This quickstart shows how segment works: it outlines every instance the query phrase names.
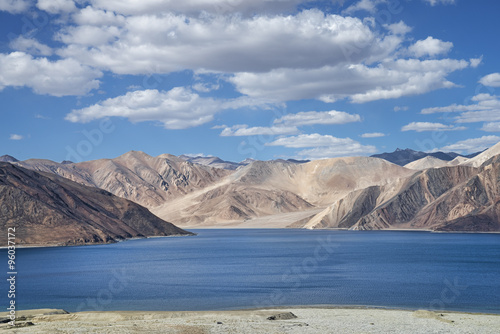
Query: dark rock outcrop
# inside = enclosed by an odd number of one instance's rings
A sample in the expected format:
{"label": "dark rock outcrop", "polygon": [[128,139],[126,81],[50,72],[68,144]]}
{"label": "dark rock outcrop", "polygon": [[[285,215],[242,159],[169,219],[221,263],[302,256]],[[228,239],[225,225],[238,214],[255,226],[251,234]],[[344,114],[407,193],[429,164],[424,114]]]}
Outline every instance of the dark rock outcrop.
{"label": "dark rock outcrop", "polygon": [[[117,197],[104,190],[79,184],[70,180],[53,174],[33,171],[8,163],[0,163],[0,228],[5,231],[10,227],[15,227],[16,245],[76,245],[114,242],[128,238],[153,236],[186,235],[193,234],[177,227],[157,217],[144,207],[125,199]],[[0,240],[0,245],[5,246],[8,240]]]}

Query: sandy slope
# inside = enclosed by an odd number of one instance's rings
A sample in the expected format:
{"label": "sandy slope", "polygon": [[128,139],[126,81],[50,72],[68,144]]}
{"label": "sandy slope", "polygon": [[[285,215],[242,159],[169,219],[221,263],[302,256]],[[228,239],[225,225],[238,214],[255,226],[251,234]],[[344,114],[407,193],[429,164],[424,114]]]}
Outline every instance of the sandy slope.
{"label": "sandy slope", "polygon": [[[34,325],[17,329],[11,332],[20,333],[170,333],[195,334],[216,333],[250,333],[254,334],[283,333],[458,333],[498,333],[500,328],[500,315],[493,315],[441,312],[343,308],[283,308],[279,309],[232,311],[178,312],[90,312],[67,314],[39,315],[51,310],[18,312],[18,316],[24,315],[27,319],[18,323],[30,322]],[[269,317],[280,315],[284,318],[292,318],[285,320],[268,320]],[[8,327],[5,323],[0,327]]]}
{"label": "sandy slope", "polygon": [[482,164],[498,154],[500,154],[500,143],[498,143],[475,157],[463,162],[462,165],[477,167],[481,166]]}
{"label": "sandy slope", "polygon": [[422,170],[430,168],[436,168],[445,166],[449,163],[448,162],[431,156],[427,156],[427,157],[414,161],[405,165],[404,167],[415,170]]}

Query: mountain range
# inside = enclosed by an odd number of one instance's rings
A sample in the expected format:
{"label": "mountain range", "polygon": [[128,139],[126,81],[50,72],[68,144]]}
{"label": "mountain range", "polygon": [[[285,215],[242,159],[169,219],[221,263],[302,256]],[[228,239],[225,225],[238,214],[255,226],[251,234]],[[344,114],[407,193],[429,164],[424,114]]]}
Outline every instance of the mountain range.
{"label": "mountain range", "polygon": [[[280,160],[268,161],[252,161],[235,167],[215,158],[192,160],[167,154],[153,157],[142,152],[132,151],[113,159],[105,159],[76,163],[58,163],[47,160],[10,161],[12,165],[40,172],[44,175],[55,174],[84,186],[103,189],[115,195],[143,205],[159,218],[184,228],[205,227],[272,227],[368,229],[423,229],[437,231],[500,231],[499,217],[500,143],[471,158],[460,156],[443,160],[429,155],[402,166],[375,157],[354,157],[319,160],[309,162]],[[220,168],[211,167],[218,163]]]}
{"label": "mountain range", "polygon": [[398,165],[403,166],[426,157],[432,157],[441,160],[447,161],[451,161],[458,157],[463,157],[468,159],[473,158],[483,152],[478,152],[468,155],[463,155],[453,152],[431,152],[429,153],[420,151],[416,151],[409,149],[401,149],[397,148],[394,152],[389,153],[375,154],[370,157],[380,158],[391,162]]}
{"label": "mountain range", "polygon": [[[155,216],[147,209],[131,201],[116,196],[104,190],[94,187],[88,187],[51,173],[37,172],[20,167],[10,163],[0,162],[0,226],[5,232],[10,227],[15,227],[15,239],[17,245],[74,245],[98,243],[108,243],[136,237],[180,235],[192,235],[192,233],[183,230]],[[7,238],[3,238],[0,242],[0,246],[7,246]]]}

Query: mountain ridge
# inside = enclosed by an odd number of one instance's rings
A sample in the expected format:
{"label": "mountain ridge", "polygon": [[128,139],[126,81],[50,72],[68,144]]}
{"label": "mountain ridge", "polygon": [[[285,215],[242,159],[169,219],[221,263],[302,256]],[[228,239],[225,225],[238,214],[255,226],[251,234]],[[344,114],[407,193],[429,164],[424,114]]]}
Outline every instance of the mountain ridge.
{"label": "mountain ridge", "polygon": [[[183,230],[159,218],[143,207],[131,201],[117,197],[106,191],[95,187],[88,187],[51,173],[38,172],[20,167],[10,163],[0,162],[0,224],[3,230],[7,231],[7,227],[16,227],[16,245],[77,245],[115,242],[131,238],[154,236],[185,235],[193,234]],[[7,239],[0,241],[0,246],[6,246]]]}

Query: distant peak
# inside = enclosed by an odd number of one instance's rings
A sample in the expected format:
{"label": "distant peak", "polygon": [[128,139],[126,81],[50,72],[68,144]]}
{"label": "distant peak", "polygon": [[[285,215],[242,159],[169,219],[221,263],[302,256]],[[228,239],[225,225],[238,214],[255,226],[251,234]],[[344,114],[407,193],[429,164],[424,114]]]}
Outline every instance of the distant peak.
{"label": "distant peak", "polygon": [[9,155],[2,155],[4,156],[0,156],[0,162],[18,162],[19,160]]}

